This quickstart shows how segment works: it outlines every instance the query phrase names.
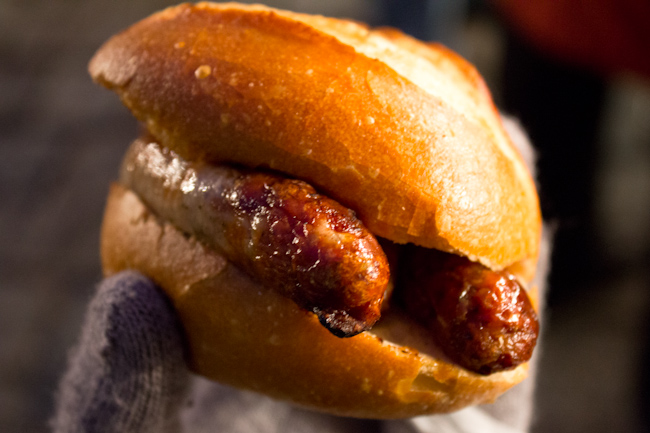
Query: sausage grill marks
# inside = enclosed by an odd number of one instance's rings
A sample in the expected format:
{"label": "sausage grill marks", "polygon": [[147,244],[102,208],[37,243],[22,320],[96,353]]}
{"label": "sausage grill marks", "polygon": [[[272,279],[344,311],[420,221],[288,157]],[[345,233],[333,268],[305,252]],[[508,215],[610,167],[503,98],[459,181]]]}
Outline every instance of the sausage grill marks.
{"label": "sausage grill marks", "polygon": [[319,194],[307,183],[266,173],[188,162],[156,144],[138,139],[129,150],[122,167],[121,181],[139,195],[157,214],[171,222],[184,232],[194,234],[256,280],[290,298],[302,308],[316,313],[322,324],[338,337],[350,337],[370,328],[379,318],[382,298],[389,279],[389,268],[384,254],[376,239],[349,210],[332,200]]}
{"label": "sausage grill marks", "polygon": [[418,322],[429,328],[437,343],[450,358],[468,370],[485,375],[512,368],[530,359],[535,346],[539,330],[537,315],[526,292],[510,273],[504,271],[496,272],[463,257],[416,247],[409,247],[400,261],[400,278],[397,284],[403,288],[399,293],[403,306]]}
{"label": "sausage grill marks", "polygon": [[[370,329],[380,316],[382,302],[390,277],[389,265],[381,245],[349,209],[318,193],[307,183],[268,173],[188,162],[155,143],[140,138],[130,147],[122,167],[121,182],[134,191],[159,215],[211,246],[257,281],[292,299],[299,307],[314,312],[325,327],[336,336],[349,337]],[[450,358],[466,369],[482,374],[489,374],[514,367],[530,359],[538,333],[537,317],[526,293],[509,273],[492,271],[463,257],[423,248],[410,246],[389,251],[399,250],[399,272],[394,297],[417,322],[429,328],[435,341]]]}

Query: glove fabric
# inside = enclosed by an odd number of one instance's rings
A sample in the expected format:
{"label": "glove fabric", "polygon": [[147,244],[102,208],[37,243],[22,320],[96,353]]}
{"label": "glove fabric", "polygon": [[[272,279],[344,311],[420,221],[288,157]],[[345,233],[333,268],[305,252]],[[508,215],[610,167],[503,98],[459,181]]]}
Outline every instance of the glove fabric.
{"label": "glove fabric", "polygon": [[159,432],[163,433],[179,431],[177,414],[187,386],[189,375],[184,358],[183,338],[180,326],[170,304],[151,281],[136,272],[124,272],[103,282],[89,305],[79,344],[70,357],[68,369],[61,381],[57,398],[56,416],[51,424],[55,433],[97,432]]}

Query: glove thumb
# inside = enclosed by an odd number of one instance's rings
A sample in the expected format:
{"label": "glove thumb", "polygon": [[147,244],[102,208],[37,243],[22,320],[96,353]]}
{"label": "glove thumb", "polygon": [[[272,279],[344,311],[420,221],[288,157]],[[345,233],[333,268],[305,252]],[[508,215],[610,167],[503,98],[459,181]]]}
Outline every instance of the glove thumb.
{"label": "glove thumb", "polygon": [[71,354],[67,371],[61,381],[57,397],[55,416],[51,423],[54,432],[170,432],[179,430],[179,408],[189,381],[189,375],[184,359],[183,339],[181,327],[169,302],[152,282],[140,274],[128,271],[104,280],[88,307],[78,347]]}

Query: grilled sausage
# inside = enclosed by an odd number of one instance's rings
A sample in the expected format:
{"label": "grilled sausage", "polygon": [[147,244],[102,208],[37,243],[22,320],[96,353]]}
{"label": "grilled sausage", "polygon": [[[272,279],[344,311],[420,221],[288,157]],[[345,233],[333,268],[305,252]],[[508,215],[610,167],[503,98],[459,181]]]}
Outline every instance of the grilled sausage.
{"label": "grilled sausage", "polygon": [[389,269],[386,258],[377,241],[349,209],[318,193],[308,184],[269,173],[187,162],[154,142],[141,139],[135,142],[127,154],[121,171],[121,182],[136,192],[157,214],[170,221],[184,232],[193,234],[213,247],[254,279],[292,299],[302,308],[317,314],[321,323],[337,336],[350,337],[370,328],[379,318],[382,299],[389,279]]}
{"label": "grilled sausage", "polygon": [[446,355],[466,369],[484,375],[513,368],[530,359],[538,336],[539,325],[536,313],[526,292],[511,274],[504,272],[496,272],[466,258],[433,250],[411,247],[405,252],[401,262],[399,281],[400,292],[399,296],[406,310],[419,322],[431,330],[431,334]]}

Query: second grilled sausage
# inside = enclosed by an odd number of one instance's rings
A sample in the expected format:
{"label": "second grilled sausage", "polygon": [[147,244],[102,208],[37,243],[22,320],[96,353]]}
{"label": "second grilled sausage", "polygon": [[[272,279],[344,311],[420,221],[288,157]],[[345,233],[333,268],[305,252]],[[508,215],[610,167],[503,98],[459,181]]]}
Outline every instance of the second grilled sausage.
{"label": "second grilled sausage", "polygon": [[398,296],[407,312],[419,322],[431,330],[431,335],[447,356],[466,369],[485,375],[513,368],[529,360],[535,346],[539,331],[538,318],[527,293],[512,274],[505,271],[493,271],[480,264],[463,257],[438,251],[409,246],[403,253],[398,281],[400,289]]}

